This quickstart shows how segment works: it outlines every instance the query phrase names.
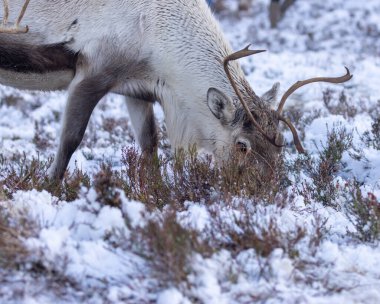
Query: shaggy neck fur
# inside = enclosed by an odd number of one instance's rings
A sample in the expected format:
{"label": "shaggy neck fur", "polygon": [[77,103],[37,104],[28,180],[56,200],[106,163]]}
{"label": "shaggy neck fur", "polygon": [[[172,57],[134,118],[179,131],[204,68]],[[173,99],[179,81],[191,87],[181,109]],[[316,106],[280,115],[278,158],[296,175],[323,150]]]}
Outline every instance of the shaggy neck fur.
{"label": "shaggy neck fur", "polygon": [[[224,71],[222,59],[234,51],[226,40],[218,24],[203,0],[188,1],[184,0],[178,1],[167,1],[170,8],[162,6],[159,1],[153,1],[154,11],[158,13],[152,21],[153,37],[157,38],[158,49],[154,53],[152,63],[155,71],[161,71],[160,78],[164,79],[169,89],[163,88],[163,95],[160,99],[164,108],[168,132],[173,146],[187,148],[188,143],[196,143],[198,147],[208,150],[220,150],[225,146],[229,146],[227,131],[222,128],[220,121],[213,116],[206,103],[208,89],[212,87],[219,89],[236,102],[237,98]],[[240,67],[237,62],[230,62],[232,74],[239,86],[242,93],[253,101],[260,100],[250,88]]]}

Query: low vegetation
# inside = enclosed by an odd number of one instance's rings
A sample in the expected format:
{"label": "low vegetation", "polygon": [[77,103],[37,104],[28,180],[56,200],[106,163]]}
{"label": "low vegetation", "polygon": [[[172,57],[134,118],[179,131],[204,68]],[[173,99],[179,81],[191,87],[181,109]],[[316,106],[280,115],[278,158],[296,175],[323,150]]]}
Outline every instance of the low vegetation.
{"label": "low vegetation", "polygon": [[343,154],[346,153],[351,157],[360,160],[361,156],[359,152],[353,145],[353,135],[344,128],[338,126],[327,133],[327,142],[324,146],[319,143],[315,143],[318,153],[315,157],[308,155],[299,157],[290,170],[307,175],[308,179],[304,180],[297,174],[297,180],[301,186],[298,189],[299,194],[303,196],[307,202],[317,201],[322,203],[324,206],[339,207],[338,198],[341,194],[342,187],[344,187],[337,178],[345,169],[345,164],[343,161]]}
{"label": "low vegetation", "polygon": [[[235,255],[250,249],[259,257],[269,257],[276,250],[280,249],[300,267],[306,267],[298,252],[299,244],[307,243],[310,252],[315,252],[328,230],[325,219],[316,218],[313,236],[301,226],[285,232],[275,219],[263,220],[260,208],[271,205],[280,212],[284,207],[292,205],[295,193],[303,198],[307,205],[316,202],[346,213],[356,229],[356,233],[349,233],[354,239],[366,242],[378,242],[380,235],[380,203],[373,193],[364,194],[359,182],[350,179],[343,183],[339,176],[347,171],[343,155],[362,161],[366,161],[353,145],[353,135],[340,125],[328,131],[326,144],[318,145],[318,154],[301,156],[292,162],[272,164],[277,169],[274,175],[263,175],[252,165],[246,164],[242,168],[239,157],[221,166],[215,166],[210,157],[200,157],[194,147],[187,152],[179,151],[174,155],[164,154],[150,159],[142,155],[134,148],[124,148],[121,169],[114,169],[111,164],[103,163],[91,178],[79,170],[65,176],[63,183],[59,184],[49,182],[47,172],[52,160],[44,161],[37,158],[30,160],[24,155],[18,155],[13,158],[0,157],[0,178],[1,200],[11,199],[18,190],[46,190],[61,200],[72,201],[80,197],[84,189],[95,188],[98,203],[123,210],[121,192],[127,198],[143,202],[149,213],[156,215],[145,219],[145,225],[133,227],[125,214],[126,228],[132,232],[129,238],[121,230],[104,239],[112,248],[130,251],[145,260],[151,271],[150,275],[159,278],[160,288],[167,288],[173,285],[188,291],[194,256],[198,255],[207,258],[222,250],[227,250]],[[2,268],[23,269],[36,276],[40,274],[52,276],[52,282],[65,282],[70,285],[71,279],[65,276],[63,269],[43,264],[34,254],[33,260],[23,240],[39,231],[38,223],[28,221],[28,217],[19,213],[15,219],[6,209],[0,209],[0,263]],[[186,210],[187,201],[200,202],[206,206],[210,219],[209,225],[202,231],[181,224],[176,213]],[[376,148],[378,133],[378,121],[374,121],[372,130],[363,139],[363,143]],[[222,202],[225,206],[220,209],[213,208]],[[294,194],[288,192],[289,187],[297,190]],[[223,214],[223,210],[236,210],[232,212]]]}
{"label": "low vegetation", "polygon": [[374,194],[370,192],[364,195],[359,183],[354,181],[347,187],[346,198],[346,206],[349,216],[356,228],[356,232],[352,235],[360,241],[376,243],[380,238],[380,202]]}

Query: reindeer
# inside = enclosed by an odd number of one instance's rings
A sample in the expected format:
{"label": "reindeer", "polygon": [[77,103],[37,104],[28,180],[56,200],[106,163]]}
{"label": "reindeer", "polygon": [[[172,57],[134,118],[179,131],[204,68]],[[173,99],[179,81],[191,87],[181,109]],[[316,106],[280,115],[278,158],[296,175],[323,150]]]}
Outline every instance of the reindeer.
{"label": "reindeer", "polygon": [[[4,25],[0,31],[0,83],[21,89],[48,90],[68,89],[68,98],[63,119],[59,146],[51,172],[51,178],[57,180],[62,179],[71,156],[81,142],[92,112],[101,98],[110,92],[124,95],[136,137],[144,154],[155,153],[157,145],[157,134],[152,104],[157,101],[161,104],[165,115],[169,140],[173,148],[187,148],[192,144],[212,154],[218,162],[228,161],[233,153],[239,153],[248,161],[254,162],[265,171],[272,162],[278,158],[284,144],[282,135],[279,129],[279,122],[284,122],[291,130],[296,148],[301,153],[305,153],[295,128],[282,114],[286,99],[297,89],[306,84],[319,81],[334,83],[342,83],[352,78],[348,68],[345,76],[333,78],[314,78],[296,83],[283,96],[276,111],[270,107],[276,100],[279,87],[278,82],[260,98],[250,87],[237,60],[263,51],[246,48],[234,53],[204,0],[91,0],[59,1],[37,0],[30,1],[14,0],[11,8],[22,13],[18,17],[14,14],[9,16],[17,19],[12,31],[6,24],[8,18],[7,1],[5,1]],[[21,18],[29,27],[20,27]]]}

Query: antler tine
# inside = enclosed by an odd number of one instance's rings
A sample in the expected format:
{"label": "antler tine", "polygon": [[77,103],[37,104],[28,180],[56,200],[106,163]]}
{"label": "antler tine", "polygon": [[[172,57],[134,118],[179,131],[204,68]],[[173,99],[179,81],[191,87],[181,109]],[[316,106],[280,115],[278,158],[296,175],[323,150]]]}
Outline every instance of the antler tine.
{"label": "antler tine", "polygon": [[278,118],[279,120],[284,122],[289,128],[291,131],[293,136],[293,140],[297,150],[300,153],[305,154],[305,151],[303,147],[299,138],[298,133],[296,129],[292,123],[281,115],[279,113]]}
{"label": "antler tine", "polygon": [[[16,26],[18,27],[25,13],[27,7],[30,1],[31,0],[25,0],[24,4],[20,13],[16,21]],[[25,27],[26,31],[28,31],[28,26]]]}
{"label": "antler tine", "polygon": [[298,89],[308,84],[318,82],[325,82],[337,84],[339,83],[343,83],[349,80],[353,77],[347,67],[345,67],[346,71],[346,75],[339,77],[318,77],[305,80],[301,81],[299,81],[294,84],[286,91],[281,100],[277,110],[278,114],[281,114],[286,101],[287,101],[288,97],[292,94]]}
{"label": "antler tine", "polygon": [[5,26],[7,24],[9,16],[9,7],[8,0],[3,0],[4,12],[3,20],[2,25]]}
{"label": "antler tine", "polygon": [[232,76],[228,67],[229,60],[230,61],[236,60],[245,57],[263,52],[266,50],[249,50],[250,45],[246,46],[248,47],[229,55],[224,58],[223,62],[225,71],[230,82],[242,105],[252,122],[257,129],[269,142],[278,147],[282,147],[282,145],[276,144],[275,139],[268,136],[261,127],[255,119],[250,111],[250,110],[236,84]]}
{"label": "antler tine", "polygon": [[4,10],[4,14],[2,23],[0,26],[0,33],[16,34],[19,33],[27,33],[29,29],[28,26],[22,27],[20,27],[20,23],[25,13],[27,7],[30,1],[31,0],[25,0],[20,13],[13,26],[8,26],[9,10],[9,5],[8,0],[3,0]]}
{"label": "antler tine", "polygon": [[277,108],[278,119],[284,122],[288,126],[291,131],[293,135],[294,143],[298,152],[304,154],[305,152],[299,139],[298,133],[297,133],[296,129],[292,123],[281,115],[283,108],[288,97],[298,89],[305,85],[316,82],[341,83],[345,82],[349,80],[353,77],[350,73],[349,69],[345,66],[346,72],[344,76],[332,78],[333,77],[320,77],[308,79],[303,81],[299,81],[289,88],[283,96],[280,102],[278,109]]}
{"label": "antler tine", "polygon": [[248,46],[241,50],[231,54],[224,58],[224,65],[228,64],[229,61],[232,61],[246,57],[263,52],[267,51],[265,50],[251,50],[248,48],[252,45],[248,45]]}

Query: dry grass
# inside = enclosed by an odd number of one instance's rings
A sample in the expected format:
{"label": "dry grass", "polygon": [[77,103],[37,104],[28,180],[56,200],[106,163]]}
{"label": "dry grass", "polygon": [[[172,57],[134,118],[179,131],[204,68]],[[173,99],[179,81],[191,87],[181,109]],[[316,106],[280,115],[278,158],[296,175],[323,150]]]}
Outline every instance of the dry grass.
{"label": "dry grass", "polygon": [[372,193],[367,193],[367,196],[363,195],[361,188],[359,183],[355,182],[347,186],[347,190],[345,194],[347,202],[346,208],[347,206],[348,215],[356,228],[356,233],[353,234],[354,237],[361,241],[368,242],[377,242],[380,238],[380,203],[377,197]]}
{"label": "dry grass", "polygon": [[[218,249],[226,249],[236,254],[247,249],[254,249],[258,256],[267,257],[276,249],[280,248],[291,257],[297,256],[296,246],[306,235],[305,229],[298,227],[293,231],[283,232],[277,221],[272,218],[268,221],[264,220],[265,215],[258,211],[257,207],[252,202],[242,201],[231,210],[235,210],[238,206],[239,213],[233,213],[223,214],[219,209],[215,211],[210,210],[212,217],[211,223],[207,232],[208,239],[211,243],[213,248]],[[263,207],[258,202],[257,205]]]}
{"label": "dry grass", "polygon": [[119,172],[113,171],[111,165],[107,164],[102,164],[99,172],[94,175],[93,180],[93,187],[95,188],[98,195],[98,199],[100,203],[114,207],[121,207],[121,202],[119,189],[123,189],[125,184],[121,177]]}
{"label": "dry grass", "polygon": [[28,250],[23,242],[24,239],[34,235],[37,227],[26,217],[21,217],[24,219],[20,222],[14,219],[14,218],[10,212],[2,207],[0,207],[0,268],[18,268],[23,260],[25,260],[30,254],[29,250]]}
{"label": "dry grass", "polygon": [[373,124],[372,122],[372,127],[371,131],[368,131],[364,133],[363,138],[362,138],[365,143],[368,146],[366,147],[371,147],[377,150],[380,150],[380,117],[376,117],[378,118],[375,118]]}
{"label": "dry grass", "polygon": [[222,199],[227,200],[234,196],[262,198],[264,200],[273,201],[276,195],[284,186],[287,180],[285,175],[284,168],[280,161],[272,166],[279,169],[272,175],[264,174],[257,169],[254,164],[247,164],[243,169],[238,158],[234,158],[228,163],[218,166],[214,166],[210,158],[199,158],[194,147],[187,153],[179,150],[174,157],[163,156],[150,158],[140,156],[134,148],[124,150],[123,161],[125,168],[121,173],[122,183],[127,196],[145,203],[151,206],[160,208],[166,205],[180,205],[185,201],[193,201],[210,203]]}
{"label": "dry grass", "polygon": [[194,254],[200,254],[204,257],[209,257],[213,251],[207,242],[202,240],[199,233],[195,230],[183,227],[177,220],[175,211],[172,210],[164,215],[154,220],[149,220],[145,226],[132,229],[132,236],[130,240],[132,250],[146,260],[152,271],[152,275],[158,279],[162,288],[166,288],[172,285],[179,286],[184,283],[187,284],[188,275],[192,272],[193,260]]}
{"label": "dry grass", "polygon": [[328,89],[323,92],[323,101],[325,106],[331,115],[341,115],[346,118],[351,118],[356,116],[358,112],[362,112],[365,110],[362,108],[360,109],[356,106],[352,105],[344,90],[340,92],[340,93],[332,89]]}
{"label": "dry grass", "polygon": [[[16,155],[12,158],[6,158],[0,155],[0,200],[10,199],[17,190],[46,190],[59,199],[71,201],[81,196],[82,187],[95,188],[98,203],[122,209],[121,192],[127,197],[144,203],[150,216],[142,226],[132,227],[129,220],[125,219],[127,230],[131,232],[130,236],[116,231],[104,238],[112,249],[135,253],[148,265],[146,277],[155,277],[159,283],[158,289],[176,286],[181,290],[191,290],[190,276],[193,272],[194,256],[198,255],[207,258],[220,251],[227,250],[234,256],[247,250],[254,250],[258,259],[265,260],[279,247],[301,272],[303,268],[315,269],[300,257],[300,246],[314,255],[326,234],[326,220],[316,217],[313,232],[308,231],[302,226],[295,226],[290,230],[284,230],[276,219],[263,220],[262,209],[269,206],[275,208],[292,208],[292,196],[285,191],[292,183],[289,178],[295,176],[294,187],[307,203],[316,201],[336,209],[344,208],[358,231],[351,236],[363,242],[377,242],[380,236],[380,220],[379,201],[373,194],[363,195],[358,183],[339,184],[336,179],[346,169],[342,157],[346,152],[359,161],[361,156],[353,145],[353,134],[338,126],[328,132],[327,144],[321,146],[315,156],[301,156],[293,164],[284,164],[282,155],[279,161],[271,166],[277,170],[272,174],[264,174],[253,164],[241,164],[241,158],[233,157],[230,162],[216,167],[211,158],[198,156],[195,146],[186,152],[182,150],[173,155],[169,153],[165,139],[160,141],[161,148],[165,148],[165,155],[149,157],[142,155],[134,148],[123,149],[122,169],[116,171],[109,163],[103,163],[98,171],[91,178],[79,170],[66,175],[62,183],[50,183],[47,172],[52,160],[42,161],[38,158],[30,160],[26,155]],[[23,241],[41,229],[35,223],[27,221],[28,217],[18,217],[17,221],[5,211],[0,209],[0,268],[28,273],[35,279],[47,278],[55,292],[60,293],[68,286],[75,290],[80,288],[75,279],[65,276],[65,260],[55,265],[46,263],[43,252],[29,252]],[[186,209],[185,201],[200,202],[207,208],[212,220],[204,232],[183,225],[177,218],[178,212]],[[340,95],[340,103],[336,106],[333,101],[337,93],[326,92],[324,98],[325,105],[329,112],[351,118],[359,109],[352,109],[343,91]],[[302,135],[304,126],[321,114],[315,113],[303,116],[297,110],[288,112]],[[367,145],[379,149],[379,120],[374,118],[372,129],[363,140]],[[45,150],[52,140],[41,131],[41,126],[37,124],[34,142],[39,149]],[[112,132],[120,122],[110,119],[104,119],[102,129]],[[94,137],[87,137],[90,146],[95,146],[96,132]],[[230,215],[223,213],[223,206],[233,211]],[[307,276],[304,280],[318,280],[311,276]],[[346,202],[344,206],[340,203],[343,196]],[[306,174],[309,179],[304,179],[300,174]],[[109,142],[118,141],[111,136]],[[125,127],[128,121],[122,121]]]}
{"label": "dry grass", "polygon": [[339,195],[343,185],[340,185],[336,178],[340,172],[344,171],[345,165],[342,160],[344,153],[349,153],[351,157],[360,160],[361,156],[359,152],[355,148],[352,143],[353,135],[343,128],[338,126],[333,128],[333,130],[328,130],[326,145],[322,145],[319,149],[317,157],[312,157],[308,155],[300,157],[292,166],[289,170],[293,172],[303,172],[307,174],[311,181],[305,181],[297,180],[301,186],[298,193],[303,196],[307,202],[315,201],[322,202],[325,206],[338,207],[336,200]]}
{"label": "dry grass", "polygon": [[35,134],[33,140],[33,142],[38,150],[39,151],[46,151],[46,149],[53,146],[54,141],[51,135],[45,131],[44,126],[44,124],[41,124],[37,122],[35,122]]}
{"label": "dry grass", "polygon": [[0,187],[2,195],[10,199],[15,192],[19,190],[23,190],[25,191],[35,189],[39,191],[46,190],[48,191],[60,199],[71,201],[78,198],[80,188],[83,186],[89,187],[90,183],[89,177],[77,168],[72,174],[67,174],[62,183],[51,182],[48,177],[48,170],[52,163],[52,159],[45,161],[35,158],[29,160],[25,154],[22,155],[14,155],[12,159],[8,159],[1,155],[0,156]]}
{"label": "dry grass", "polygon": [[[40,222],[32,216],[30,212],[26,207],[22,209],[13,209],[10,203],[5,206],[0,204],[0,284],[4,286],[13,286],[6,295],[1,294],[3,290],[0,290],[0,297],[3,303],[22,301],[28,296],[32,295],[36,297],[40,296],[42,287],[50,294],[58,297],[63,301],[68,295],[67,290],[70,289],[70,298],[77,293],[78,298],[83,297],[83,290],[79,287],[80,283],[73,278],[66,275],[67,266],[69,262],[68,256],[62,255],[53,261],[45,256],[51,254],[45,251],[45,248],[37,248],[33,249],[26,244],[25,240],[38,237],[42,227]],[[30,289],[31,284],[37,289]]]}

